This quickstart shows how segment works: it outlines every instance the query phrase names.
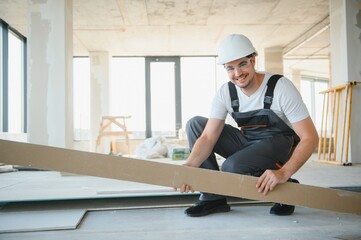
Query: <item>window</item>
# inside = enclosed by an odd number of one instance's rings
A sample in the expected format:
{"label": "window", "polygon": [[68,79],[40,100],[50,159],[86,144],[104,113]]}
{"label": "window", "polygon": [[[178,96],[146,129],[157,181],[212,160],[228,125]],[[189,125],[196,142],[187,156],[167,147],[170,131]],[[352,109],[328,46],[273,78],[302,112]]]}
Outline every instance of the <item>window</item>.
{"label": "window", "polygon": [[110,96],[109,100],[110,104],[109,108],[110,110],[110,115],[117,116],[131,116],[131,118],[127,120],[126,124],[128,129],[134,133],[130,136],[133,138],[137,138],[144,139],[145,137],[146,126],[145,119],[145,57],[114,57],[111,61],[110,88],[109,92]]}
{"label": "window", "polygon": [[15,133],[19,133],[23,132],[23,128],[22,128],[24,120],[23,109],[24,103],[23,99],[24,95],[23,81],[24,77],[23,66],[23,42],[14,33],[10,31],[8,37],[9,35],[9,53],[8,60],[9,58],[8,73],[8,132]]}
{"label": "window", "polygon": [[26,39],[19,33],[5,22],[0,19],[1,29],[1,52],[1,62],[0,66],[1,72],[1,92],[0,94],[1,98],[0,103],[1,129],[3,132],[16,133],[21,133],[26,132],[26,86]]}
{"label": "window", "polygon": [[195,116],[201,116],[208,117],[210,113],[211,108],[212,100],[217,89],[216,78],[216,65],[214,57],[182,57],[181,60],[182,102],[182,121],[183,125],[182,128],[184,129],[187,121],[191,118]]}
{"label": "window", "polygon": [[4,131],[3,130],[3,117],[4,119],[3,109],[4,89],[3,77],[4,75],[3,71],[4,61],[3,43],[3,39],[4,27],[2,22],[0,19],[0,87],[1,85],[0,90],[0,132]]}
{"label": "window", "polygon": [[322,122],[322,115],[323,109],[322,111],[323,103],[323,95],[318,93],[325,90],[328,88],[328,81],[327,79],[321,80],[323,79],[315,79],[311,77],[302,77],[301,80],[301,93],[303,100],[305,103],[307,107],[311,117],[318,131],[320,131]]}
{"label": "window", "polygon": [[73,89],[74,93],[73,106],[73,110],[74,140],[78,141],[81,140],[89,140],[90,136],[90,62],[89,57],[75,57],[73,60]]}
{"label": "window", "polygon": [[[213,97],[219,86],[229,80],[223,66],[216,65],[216,57],[113,57],[111,62],[110,97],[110,115],[119,116],[117,115],[132,116],[127,122],[128,129],[133,132],[131,138],[142,139],[153,136],[176,137],[178,128],[184,128],[187,121],[193,116],[198,115],[208,116],[210,112]],[[199,96],[196,102],[194,96]]]}
{"label": "window", "polygon": [[161,62],[154,62],[150,62],[150,102],[151,124],[151,136],[176,137],[177,132],[176,121],[176,101],[180,99],[176,99],[176,85],[175,62],[171,61]]}

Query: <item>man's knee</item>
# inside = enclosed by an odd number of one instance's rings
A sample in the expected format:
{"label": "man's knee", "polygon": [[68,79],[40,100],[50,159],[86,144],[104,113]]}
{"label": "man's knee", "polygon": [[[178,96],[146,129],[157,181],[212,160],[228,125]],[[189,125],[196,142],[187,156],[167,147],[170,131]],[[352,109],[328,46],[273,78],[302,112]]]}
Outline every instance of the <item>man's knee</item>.
{"label": "man's knee", "polygon": [[225,160],[221,167],[221,171],[226,172],[242,174],[247,174],[248,170],[249,170],[247,166],[238,162],[237,163],[233,161],[229,161]]}
{"label": "man's knee", "polygon": [[203,131],[208,120],[207,118],[199,116],[195,116],[188,120],[188,121],[186,124],[186,128],[185,130],[187,135],[193,134],[196,133],[200,134],[199,133],[203,132]]}
{"label": "man's knee", "polygon": [[255,176],[259,177],[264,171],[263,169],[257,168],[253,166],[248,165],[239,161],[227,161],[227,160],[222,164],[221,169],[221,171],[225,172],[234,173],[238,174]]}

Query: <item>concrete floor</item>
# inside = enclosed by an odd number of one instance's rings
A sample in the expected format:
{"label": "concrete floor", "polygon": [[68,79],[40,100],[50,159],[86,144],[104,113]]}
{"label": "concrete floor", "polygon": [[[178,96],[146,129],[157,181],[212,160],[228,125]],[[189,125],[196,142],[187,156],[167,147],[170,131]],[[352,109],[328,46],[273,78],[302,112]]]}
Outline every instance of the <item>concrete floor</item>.
{"label": "concrete floor", "polygon": [[[87,212],[76,229],[72,230],[61,230],[6,233],[0,235],[0,239],[80,239],[170,239],[317,239],[361,239],[361,216],[301,207],[297,207],[295,213],[291,216],[282,217],[270,215],[269,210],[271,203],[263,203],[241,199],[230,198],[232,212],[211,215],[200,218],[191,218],[184,215],[183,210],[195,201],[198,195],[183,195],[174,193],[169,189],[155,186],[82,176],[69,175],[52,172],[25,172],[0,173],[0,214],[4,216],[13,212],[20,212],[71,209],[85,209]],[[327,187],[361,186],[361,165],[343,166],[328,165],[310,161],[294,176],[305,184]],[[140,197],[143,190],[147,197]]]}
{"label": "concrete floor", "polygon": [[130,210],[89,211],[76,230],[45,231],[5,234],[0,235],[0,239],[16,239],[39,240],[52,239],[56,240],[73,239],[85,240],[92,239],[158,239],[218,239],[332,239],[346,239],[350,240],[361,239],[361,217],[353,214],[343,214],[321,210],[298,207],[292,216],[280,217],[268,214],[269,206],[232,206],[232,212],[216,214],[200,218],[191,218],[183,215],[184,207],[170,208],[157,208]]}

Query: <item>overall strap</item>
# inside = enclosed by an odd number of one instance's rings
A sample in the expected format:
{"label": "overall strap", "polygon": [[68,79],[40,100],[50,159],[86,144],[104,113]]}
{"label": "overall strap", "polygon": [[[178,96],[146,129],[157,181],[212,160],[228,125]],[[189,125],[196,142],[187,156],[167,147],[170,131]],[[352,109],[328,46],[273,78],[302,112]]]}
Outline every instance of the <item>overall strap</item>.
{"label": "overall strap", "polygon": [[[273,99],[273,94],[275,86],[278,80],[282,77],[284,76],[276,74],[274,75],[272,75],[268,81],[267,86],[267,88],[264,99],[264,109],[270,109]],[[239,101],[236,89],[236,86],[230,81],[229,80],[228,84],[231,100],[231,105],[233,109],[234,112],[238,112],[239,110]]]}
{"label": "overall strap", "polygon": [[239,110],[239,101],[236,88],[234,84],[230,81],[229,80],[228,84],[231,100],[231,105],[233,109],[234,112],[238,112]]}
{"label": "overall strap", "polygon": [[284,76],[276,74],[274,75],[272,75],[268,81],[267,86],[267,88],[264,99],[264,109],[270,109],[271,106],[273,101],[273,94],[275,86],[278,80],[282,77]]}

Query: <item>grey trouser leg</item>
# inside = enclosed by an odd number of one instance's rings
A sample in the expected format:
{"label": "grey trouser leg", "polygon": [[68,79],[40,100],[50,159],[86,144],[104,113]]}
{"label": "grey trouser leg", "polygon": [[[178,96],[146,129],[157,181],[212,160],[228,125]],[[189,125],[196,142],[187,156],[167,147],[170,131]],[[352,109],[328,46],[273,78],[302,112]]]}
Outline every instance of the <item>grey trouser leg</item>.
{"label": "grey trouser leg", "polygon": [[[259,176],[267,169],[277,169],[276,163],[284,164],[290,156],[293,143],[291,137],[280,136],[268,138],[260,140],[250,141],[236,128],[230,125],[226,124],[211,154],[202,164],[199,168],[203,168],[213,170],[220,170],[216,161],[215,152],[226,159],[222,165],[221,169],[222,171],[255,176]],[[198,116],[192,118],[187,122],[186,129],[190,149],[191,151],[196,141],[202,133],[208,120],[207,118]],[[201,193],[200,200],[216,200],[225,197],[223,196],[206,193]]]}

